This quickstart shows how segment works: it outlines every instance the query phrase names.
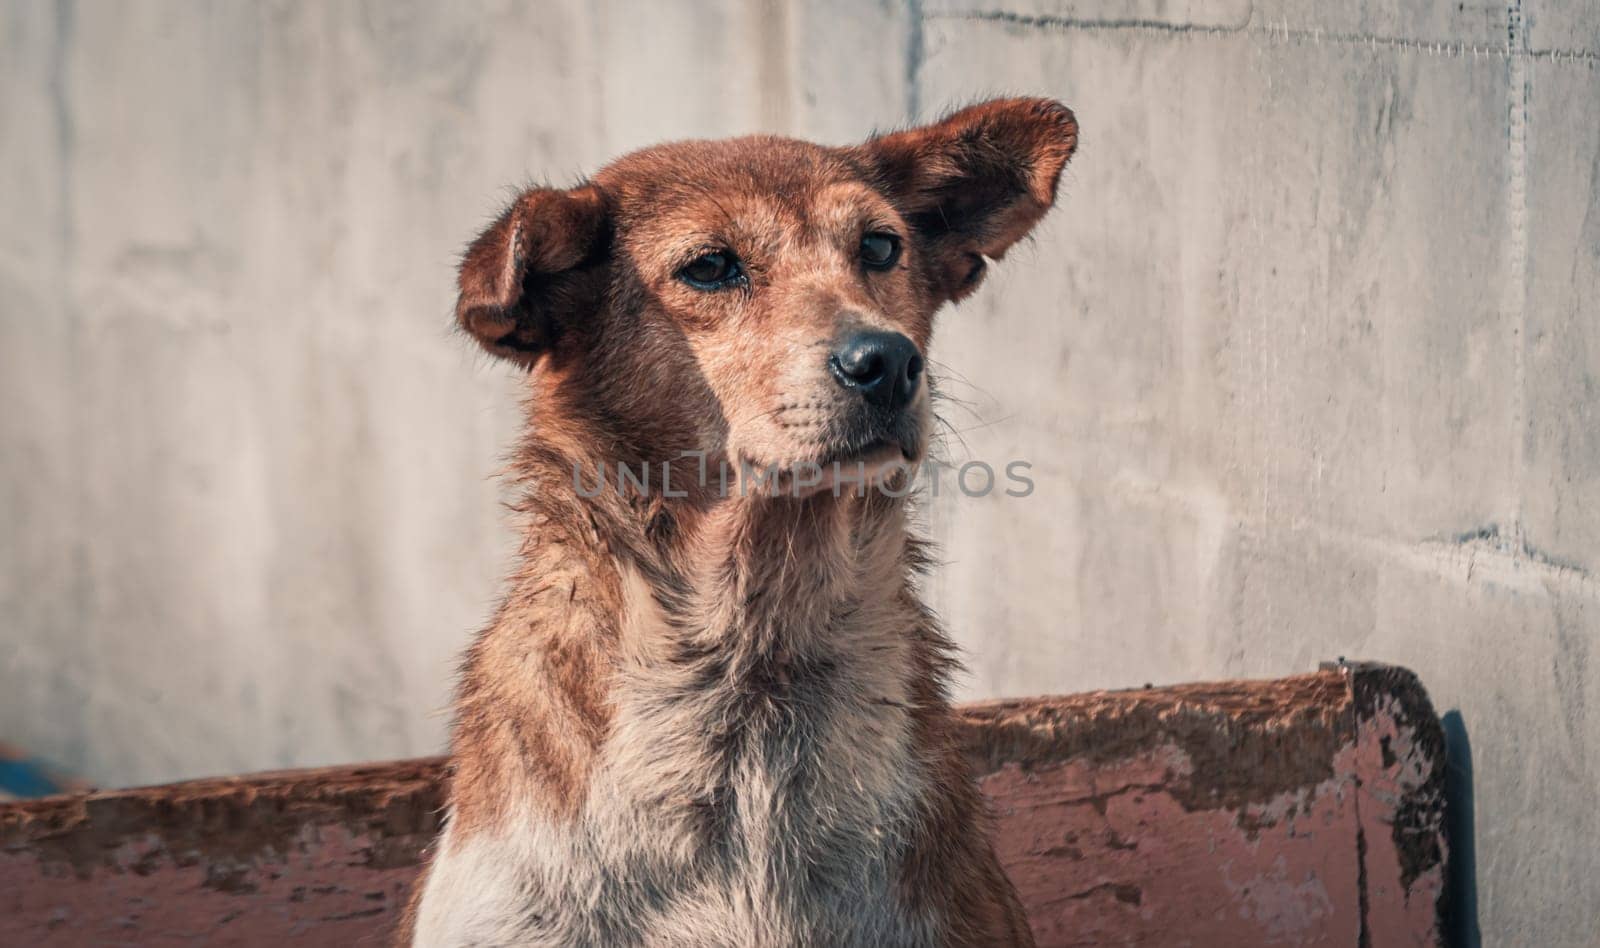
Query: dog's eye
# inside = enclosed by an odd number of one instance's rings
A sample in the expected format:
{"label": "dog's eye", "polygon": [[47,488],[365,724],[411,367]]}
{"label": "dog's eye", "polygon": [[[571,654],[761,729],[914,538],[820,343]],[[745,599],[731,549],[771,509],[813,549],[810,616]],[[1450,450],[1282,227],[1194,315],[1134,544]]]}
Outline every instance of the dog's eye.
{"label": "dog's eye", "polygon": [[883,232],[870,232],[862,236],[860,250],[863,263],[870,268],[878,270],[887,270],[895,264],[900,256],[901,246],[900,238],[895,234]]}
{"label": "dog's eye", "polygon": [[722,251],[715,251],[704,254],[687,264],[678,273],[679,278],[698,289],[707,290],[718,289],[739,282],[743,277],[743,269],[737,258],[730,253]]}

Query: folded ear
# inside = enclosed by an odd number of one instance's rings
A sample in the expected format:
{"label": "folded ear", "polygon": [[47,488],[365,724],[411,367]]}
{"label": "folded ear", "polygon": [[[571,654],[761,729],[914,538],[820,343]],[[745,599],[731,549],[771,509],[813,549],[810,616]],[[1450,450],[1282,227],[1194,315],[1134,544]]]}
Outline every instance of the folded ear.
{"label": "folded ear", "polygon": [[590,184],[569,190],[535,189],[524,192],[506,212],[470,245],[460,266],[457,322],[489,351],[529,367],[556,343],[564,328],[599,304],[604,288],[611,230],[609,203],[603,191]]}
{"label": "folded ear", "polygon": [[976,287],[983,277],[986,257],[999,259],[1011,245],[1028,233],[1054,203],[1059,175],[1077,146],[1078,128],[1073,113],[1059,102],[1045,99],[1001,99],[966,108],[934,124],[875,138],[854,150],[880,188],[891,197],[918,235],[934,282],[950,300],[960,299]]}

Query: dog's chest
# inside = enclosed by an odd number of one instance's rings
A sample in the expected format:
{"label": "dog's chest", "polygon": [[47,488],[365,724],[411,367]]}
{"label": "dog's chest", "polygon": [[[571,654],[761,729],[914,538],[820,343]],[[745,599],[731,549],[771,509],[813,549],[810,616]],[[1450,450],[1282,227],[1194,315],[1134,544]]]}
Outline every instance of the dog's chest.
{"label": "dog's chest", "polygon": [[600,868],[662,895],[657,906],[641,906],[643,942],[707,944],[706,932],[721,932],[727,944],[791,944],[828,933],[832,943],[894,944],[894,932],[904,926],[897,893],[899,857],[924,780],[912,752],[902,684],[858,656],[824,653],[732,672],[722,668],[695,668],[687,681],[677,675],[637,681],[618,720],[587,816],[594,839],[607,841],[599,855]]}
{"label": "dog's chest", "polygon": [[435,886],[455,893],[455,920],[440,919],[441,943],[772,946],[797,944],[888,945],[930,943],[933,921],[906,913],[899,892],[902,848],[927,782],[913,749],[899,647],[873,644],[870,657],[834,651],[734,670],[715,661],[669,669],[636,670],[618,684],[616,716],[577,819],[557,822],[533,814],[495,838],[444,844],[430,880],[429,901],[446,907],[453,899],[432,897]]}

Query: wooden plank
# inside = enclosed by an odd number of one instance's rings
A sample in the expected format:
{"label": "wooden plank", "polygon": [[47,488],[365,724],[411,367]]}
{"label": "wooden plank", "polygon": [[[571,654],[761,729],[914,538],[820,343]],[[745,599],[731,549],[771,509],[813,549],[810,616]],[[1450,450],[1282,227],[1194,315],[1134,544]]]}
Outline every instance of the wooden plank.
{"label": "wooden plank", "polygon": [[[1442,733],[1420,683],[1402,668],[1340,665],[1311,675],[978,704],[963,707],[964,741],[997,814],[997,845],[1030,913],[1040,946],[1438,945],[1445,864]],[[424,847],[437,831],[443,761],[426,759],[187,782],[158,787],[58,797],[0,807],[0,945],[166,944],[382,944],[405,900]]]}

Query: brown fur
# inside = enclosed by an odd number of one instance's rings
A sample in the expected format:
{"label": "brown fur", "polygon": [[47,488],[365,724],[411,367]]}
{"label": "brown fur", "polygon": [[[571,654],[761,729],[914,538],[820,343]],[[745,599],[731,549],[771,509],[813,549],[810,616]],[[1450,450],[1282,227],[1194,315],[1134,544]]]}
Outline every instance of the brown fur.
{"label": "brown fur", "polygon": [[[999,100],[964,110],[939,123],[836,149],[770,137],[663,145],[624,157],[578,188],[529,190],[469,248],[461,268],[458,322],[490,351],[528,367],[529,430],[516,455],[527,534],[504,603],[466,654],[456,706],[449,825],[416,906],[418,943],[788,944],[792,943],[1031,945],[1024,915],[987,839],[982,800],[954,739],[946,688],[952,649],[915,595],[922,556],[906,532],[903,502],[886,495],[723,496],[715,481],[720,462],[771,464],[821,459],[849,436],[849,401],[823,369],[828,344],[846,324],[896,330],[926,352],[936,309],[973,291],[985,270],[1048,211],[1078,133],[1070,111],[1046,100]],[[693,256],[720,247],[739,253],[749,285],[706,293],[675,276]],[[890,272],[865,272],[853,258],[864,229],[900,234],[904,253]],[[619,463],[651,466],[649,492],[619,490],[613,475],[594,497],[578,488]],[[927,386],[905,418],[908,457],[926,449]],[[702,452],[713,478],[695,483],[682,452]]]}

